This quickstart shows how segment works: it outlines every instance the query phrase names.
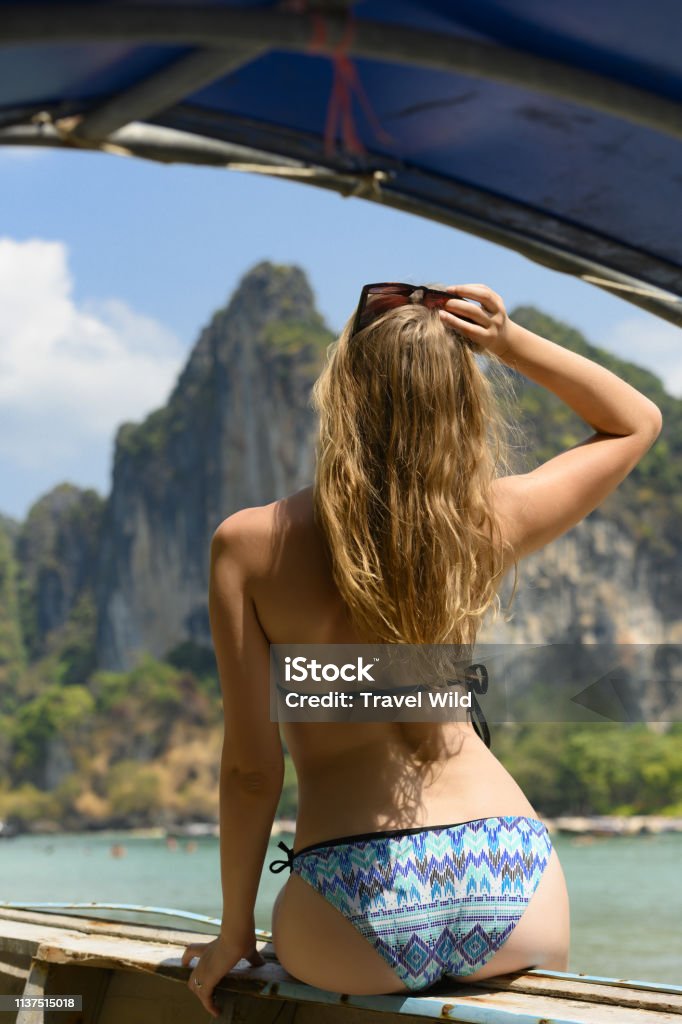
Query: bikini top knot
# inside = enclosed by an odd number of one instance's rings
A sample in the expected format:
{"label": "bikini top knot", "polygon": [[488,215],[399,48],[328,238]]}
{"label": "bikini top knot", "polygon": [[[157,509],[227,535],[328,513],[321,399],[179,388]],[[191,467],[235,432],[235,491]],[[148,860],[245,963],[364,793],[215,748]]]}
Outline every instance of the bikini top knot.
{"label": "bikini top knot", "polygon": [[469,711],[469,717],[477,734],[490,750],[491,744],[491,733],[484,712],[475,694],[485,695],[488,690],[489,679],[486,667],[480,663],[469,665],[465,672],[465,676],[471,696],[471,707]]}

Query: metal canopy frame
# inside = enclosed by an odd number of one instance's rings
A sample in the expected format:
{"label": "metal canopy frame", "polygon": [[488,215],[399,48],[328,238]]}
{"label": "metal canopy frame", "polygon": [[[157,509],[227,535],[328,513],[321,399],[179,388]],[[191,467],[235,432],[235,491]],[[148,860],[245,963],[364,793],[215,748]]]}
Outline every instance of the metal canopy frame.
{"label": "metal canopy frame", "polygon": [[[65,103],[6,114],[0,145],[35,145],[92,149],[162,161],[204,164],[287,178],[376,201],[446,224],[506,246],[550,268],[574,275],[682,327],[682,284],[678,267],[621,245],[618,270],[599,261],[600,236],[487,192],[382,157],[350,158],[340,153],[322,161],[310,138],[285,128],[260,126],[260,143],[253,146],[253,125],[238,117],[212,123],[211,115],[183,102],[188,95],[272,50],[332,55],[342,41],[347,55],[449,72],[518,86],[564,100],[682,140],[682,106],[673,100],[561,62],[473,39],[379,23],[355,21],[350,36],[344,0],[318,2],[312,15],[260,9],[127,6],[23,4],[3,7],[0,22],[0,44],[119,42],[196,47],[193,51],[102,102],[76,105],[77,112],[64,114]],[[430,199],[405,187],[428,183]],[[322,26],[325,42],[312,49],[311,39],[319,39]],[[230,139],[219,138],[229,120]],[[579,250],[595,253],[594,261],[580,255]]]}

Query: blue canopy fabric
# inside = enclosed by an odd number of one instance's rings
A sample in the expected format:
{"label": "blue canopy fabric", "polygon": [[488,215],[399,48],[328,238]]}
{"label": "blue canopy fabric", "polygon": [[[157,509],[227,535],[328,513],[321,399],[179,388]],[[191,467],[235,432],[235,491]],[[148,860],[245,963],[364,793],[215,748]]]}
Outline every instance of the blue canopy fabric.
{"label": "blue canopy fabric", "polygon": [[286,177],[376,201],[446,223],[514,249],[543,264],[584,279],[682,326],[682,65],[682,4],[677,0],[475,0],[357,0],[230,0],[185,4],[172,0],[39,4],[0,0],[0,144],[94,148],[157,160],[212,164]]}

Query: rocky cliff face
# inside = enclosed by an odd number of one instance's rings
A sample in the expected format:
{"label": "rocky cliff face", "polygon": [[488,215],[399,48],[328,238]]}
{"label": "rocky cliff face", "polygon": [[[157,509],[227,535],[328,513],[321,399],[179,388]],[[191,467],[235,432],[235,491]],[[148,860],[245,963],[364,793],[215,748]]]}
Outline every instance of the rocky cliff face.
{"label": "rocky cliff face", "polygon": [[[513,617],[509,623],[495,622],[485,636],[486,642],[541,644],[558,643],[649,644],[682,642],[682,608],[678,602],[661,603],[659,575],[655,570],[657,559],[642,551],[642,546],[599,508],[566,535],[522,561],[519,566],[520,583],[512,608]],[[501,594],[503,606],[511,591],[512,571]]]}
{"label": "rocky cliff face", "polygon": [[309,402],[312,367],[319,367],[324,349],[332,339],[314,306],[314,299],[304,274],[296,268],[260,264],[245,277],[228,306],[218,311],[203,331],[166,407],[154,413],[141,425],[125,424],[117,433],[112,488],[104,520],[97,574],[98,660],[103,667],[129,668],[139,652],[148,651],[160,657],[183,639],[210,645],[206,600],[210,538],[221,521],[237,509],[268,503],[303,486],[311,479],[314,421]]}
{"label": "rocky cliff face", "polygon": [[82,490],[70,484],[61,484],[37,501],[32,507],[26,520],[14,533],[15,557],[20,567],[19,586],[19,604],[22,633],[29,657],[35,659],[51,650],[78,603],[92,593],[97,577],[97,554],[101,538],[104,501],[94,490]]}
{"label": "rocky cliff face", "polygon": [[[600,508],[570,532],[519,563],[519,584],[508,622],[502,616],[482,628],[477,639],[478,654],[492,667],[490,694],[484,702],[490,722],[593,722],[595,717],[621,722],[669,723],[682,720],[682,611],[679,600],[661,601],[661,579],[664,587],[680,565],[679,553],[672,566],[662,567],[659,556],[648,551]],[[513,570],[506,577],[500,595],[504,611],[512,589]],[[666,590],[669,597],[680,586],[677,581]]]}

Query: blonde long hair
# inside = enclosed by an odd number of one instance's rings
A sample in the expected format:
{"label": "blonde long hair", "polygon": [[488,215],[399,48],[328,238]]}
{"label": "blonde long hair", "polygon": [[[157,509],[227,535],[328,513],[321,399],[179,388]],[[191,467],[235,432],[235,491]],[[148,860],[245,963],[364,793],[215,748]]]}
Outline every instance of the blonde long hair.
{"label": "blonde long hair", "polygon": [[[504,570],[503,539],[493,512],[491,486],[494,477],[510,472],[512,458],[511,436],[514,430],[505,417],[503,400],[514,394],[510,378],[494,356],[477,357],[480,347],[442,323],[437,312],[420,305],[406,305],[391,310],[351,338],[352,318],[327,350],[326,362],[312,389],[312,405],[320,417],[313,494],[315,519],[326,540],[333,577],[356,629],[366,642],[392,644],[472,644],[484,615],[493,607],[495,620],[501,607],[497,590]],[[515,573],[510,605],[518,583],[518,560],[512,555]],[[485,372],[477,360],[485,359]]]}

